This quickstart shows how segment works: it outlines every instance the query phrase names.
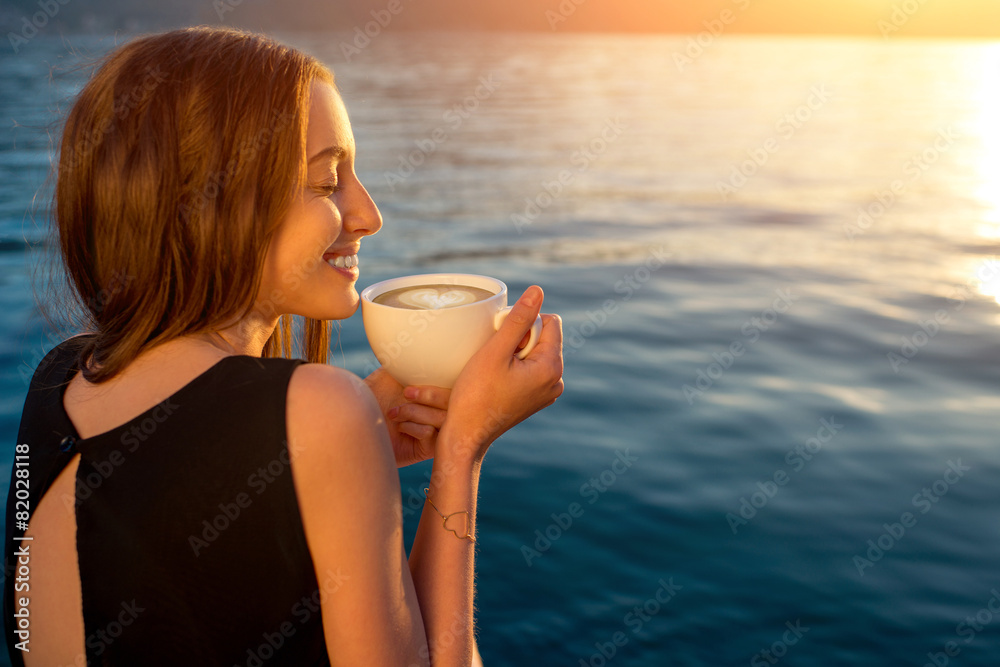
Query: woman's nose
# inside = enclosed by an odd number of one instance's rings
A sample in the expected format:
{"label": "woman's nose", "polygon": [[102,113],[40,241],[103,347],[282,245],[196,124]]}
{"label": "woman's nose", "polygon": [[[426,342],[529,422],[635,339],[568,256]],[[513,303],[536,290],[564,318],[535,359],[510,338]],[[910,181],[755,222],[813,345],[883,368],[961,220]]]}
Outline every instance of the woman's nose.
{"label": "woman's nose", "polygon": [[351,188],[350,195],[346,209],[342,214],[344,229],[351,232],[363,235],[372,235],[379,231],[383,223],[381,215],[378,208],[361,182],[356,179],[355,186]]}

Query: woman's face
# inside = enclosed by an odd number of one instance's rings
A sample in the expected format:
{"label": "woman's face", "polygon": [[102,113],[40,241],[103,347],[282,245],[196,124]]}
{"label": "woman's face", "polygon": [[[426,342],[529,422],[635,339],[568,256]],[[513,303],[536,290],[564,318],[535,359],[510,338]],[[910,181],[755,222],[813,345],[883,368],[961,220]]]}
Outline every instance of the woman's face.
{"label": "woman's face", "polygon": [[358,255],[361,239],[378,231],[382,224],[380,213],[354,171],[355,143],[346,110],[339,95],[331,85],[319,81],[313,83],[308,118],[306,154],[308,174],[305,187],[296,194],[288,214],[275,232],[267,252],[261,286],[256,305],[259,311],[270,317],[288,313],[324,320],[348,318],[358,309],[359,297],[354,285],[359,276]]}

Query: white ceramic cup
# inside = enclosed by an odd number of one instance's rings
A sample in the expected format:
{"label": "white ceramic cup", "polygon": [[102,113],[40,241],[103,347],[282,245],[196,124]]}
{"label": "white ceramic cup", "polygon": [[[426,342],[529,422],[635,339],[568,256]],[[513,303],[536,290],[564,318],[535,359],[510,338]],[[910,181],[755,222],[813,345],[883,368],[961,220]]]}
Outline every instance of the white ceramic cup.
{"label": "white ceramic cup", "polygon": [[[402,385],[429,385],[451,388],[469,359],[480,349],[499,328],[511,309],[507,304],[507,287],[502,281],[486,276],[470,274],[443,273],[407,276],[386,280],[367,287],[361,293],[361,306],[365,330],[371,347],[382,367]],[[491,297],[469,304],[437,309],[416,310],[376,303],[372,300],[388,291],[409,287],[441,284],[477,287],[493,293]],[[528,355],[536,344],[542,329],[540,316],[532,325],[527,344],[515,354],[522,359]]]}

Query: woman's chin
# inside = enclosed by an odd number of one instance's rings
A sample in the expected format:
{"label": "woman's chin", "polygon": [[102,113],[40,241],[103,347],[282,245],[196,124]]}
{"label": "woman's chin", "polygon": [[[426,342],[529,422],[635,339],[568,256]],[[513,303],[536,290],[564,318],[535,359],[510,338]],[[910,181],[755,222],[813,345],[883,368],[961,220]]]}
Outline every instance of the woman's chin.
{"label": "woman's chin", "polygon": [[307,289],[305,285],[295,294],[282,296],[280,313],[292,314],[309,319],[318,320],[341,320],[349,318],[357,311],[360,305],[360,297],[353,285],[347,289],[341,288],[336,290],[324,289],[316,289],[306,298],[302,298],[306,295]]}
{"label": "woman's chin", "polygon": [[360,305],[360,298],[356,291],[352,290],[351,294],[331,301],[307,312],[302,313],[305,317],[313,319],[332,320],[339,320],[348,319],[356,313]]}

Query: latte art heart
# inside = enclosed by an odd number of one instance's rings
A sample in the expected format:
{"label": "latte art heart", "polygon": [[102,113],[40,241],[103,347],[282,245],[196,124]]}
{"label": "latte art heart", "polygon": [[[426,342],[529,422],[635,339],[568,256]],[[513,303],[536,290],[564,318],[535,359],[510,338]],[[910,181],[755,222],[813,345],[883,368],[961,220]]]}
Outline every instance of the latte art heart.
{"label": "latte art heart", "polygon": [[406,309],[423,310],[437,310],[467,305],[488,299],[496,295],[492,292],[481,288],[464,285],[428,284],[391,290],[375,297],[373,301],[380,304]]}
{"label": "latte art heart", "polygon": [[430,288],[421,288],[399,294],[399,301],[416,308],[427,309],[438,309],[474,303],[477,299],[475,294],[468,290],[459,287],[440,291]]}

